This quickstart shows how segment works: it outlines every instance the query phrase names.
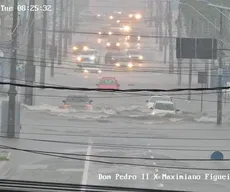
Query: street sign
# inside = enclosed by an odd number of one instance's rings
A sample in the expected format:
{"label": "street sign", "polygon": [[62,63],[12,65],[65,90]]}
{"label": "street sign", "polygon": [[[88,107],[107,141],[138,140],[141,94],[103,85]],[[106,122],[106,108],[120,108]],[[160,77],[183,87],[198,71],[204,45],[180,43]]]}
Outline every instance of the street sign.
{"label": "street sign", "polygon": [[177,38],[176,41],[176,57],[182,59],[217,59],[217,41],[216,39],[208,38]]}
{"label": "street sign", "polygon": [[198,83],[201,84],[205,84],[207,79],[207,75],[206,72],[198,72]]}
{"label": "street sign", "polygon": [[25,64],[17,64],[16,69],[18,72],[25,72]]}

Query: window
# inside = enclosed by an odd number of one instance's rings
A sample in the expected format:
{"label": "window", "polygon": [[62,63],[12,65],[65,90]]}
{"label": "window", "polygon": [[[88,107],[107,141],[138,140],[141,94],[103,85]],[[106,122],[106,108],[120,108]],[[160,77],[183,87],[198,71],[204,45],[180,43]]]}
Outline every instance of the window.
{"label": "window", "polygon": [[134,50],[135,51],[130,51],[127,53],[131,54],[134,54],[139,55],[140,53],[139,52]]}
{"label": "window", "polygon": [[99,83],[99,84],[106,85],[113,85],[117,84],[116,80],[114,79],[101,79]]}
{"label": "window", "polygon": [[151,97],[150,102],[163,101],[171,101],[171,99],[167,97],[155,96],[153,97]]}
{"label": "window", "polygon": [[95,55],[96,54],[95,51],[84,51],[83,50],[82,55]]}
{"label": "window", "polygon": [[89,100],[90,99],[86,96],[67,96],[67,97],[66,101],[69,102],[88,102]]}
{"label": "window", "polygon": [[175,110],[174,105],[170,103],[156,103],[155,108],[156,109],[163,110],[167,110],[171,111]]}

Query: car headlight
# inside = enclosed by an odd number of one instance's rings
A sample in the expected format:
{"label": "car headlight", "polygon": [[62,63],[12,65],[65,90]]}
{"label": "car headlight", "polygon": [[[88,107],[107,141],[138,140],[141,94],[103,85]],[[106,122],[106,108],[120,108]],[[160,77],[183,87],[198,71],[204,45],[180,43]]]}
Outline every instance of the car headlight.
{"label": "car headlight", "polygon": [[83,59],[81,57],[77,57],[77,61],[81,61]]}
{"label": "car headlight", "polygon": [[84,73],[88,73],[88,69],[87,71],[85,68]]}
{"label": "car headlight", "polygon": [[112,35],[112,32],[108,32],[109,35]]}
{"label": "car headlight", "polygon": [[139,20],[140,18],[141,20],[142,16],[141,14],[137,14],[136,13],[135,18]]}
{"label": "car headlight", "polygon": [[98,69],[98,73],[101,73],[103,71],[99,70]]}
{"label": "car headlight", "polygon": [[118,63],[114,64],[118,67],[120,67],[120,63]]}
{"label": "car headlight", "polygon": [[133,56],[129,55],[129,59],[130,58]]}
{"label": "car headlight", "polygon": [[77,50],[78,49],[75,45],[73,48],[73,50]]}
{"label": "car headlight", "polygon": [[95,56],[91,56],[90,59],[91,60],[95,60]]}
{"label": "car headlight", "polygon": [[99,32],[97,33],[100,35],[103,33]]}
{"label": "car headlight", "polygon": [[84,51],[87,51],[88,49],[87,45],[86,47],[85,45],[83,48]]}
{"label": "car headlight", "polygon": [[120,46],[120,43],[116,43],[116,46]]}
{"label": "car headlight", "polygon": [[108,46],[110,46],[110,43],[105,44]]}
{"label": "car headlight", "polygon": [[123,29],[124,31],[129,32],[130,31],[130,27],[128,26],[124,26]]}
{"label": "car headlight", "polygon": [[139,56],[139,59],[142,60],[143,58],[143,56]]}
{"label": "car headlight", "polygon": [[129,68],[132,68],[133,66],[132,62],[131,64],[130,62],[128,65]]}

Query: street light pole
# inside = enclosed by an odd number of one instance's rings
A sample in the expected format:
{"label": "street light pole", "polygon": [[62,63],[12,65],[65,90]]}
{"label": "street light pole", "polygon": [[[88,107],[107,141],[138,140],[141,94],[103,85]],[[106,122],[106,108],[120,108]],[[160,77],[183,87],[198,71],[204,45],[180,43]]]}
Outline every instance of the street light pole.
{"label": "street light pole", "polygon": [[[218,125],[222,124],[222,106],[223,94],[223,90],[221,89],[218,90],[217,108],[217,123]],[[223,71],[222,54],[222,50],[220,50],[219,62],[218,77],[218,86],[221,87],[222,87],[222,79]],[[220,49],[223,49],[223,43],[222,39],[223,35],[223,18],[222,13],[223,15],[223,9],[219,9],[221,10],[220,17]]]}
{"label": "street light pole", "polygon": [[54,2],[54,6],[53,19],[53,26],[52,43],[51,50],[52,48],[51,53],[52,53],[51,56],[51,68],[50,73],[51,71],[51,77],[54,77],[54,59],[57,53],[56,52],[56,31],[55,33],[56,29],[56,16],[57,6],[57,2]]}
{"label": "street light pole", "polygon": [[15,118],[16,100],[16,94],[17,96],[16,86],[12,84],[16,83],[16,79],[15,81],[16,76],[17,54],[17,31],[18,13],[18,9],[17,11],[18,4],[18,0],[14,0],[13,15],[12,37],[12,57],[11,61],[10,80],[11,84],[8,92],[9,96],[8,115],[8,127],[7,136],[10,138],[14,138],[15,136]]}
{"label": "street light pole", "polygon": [[[40,85],[44,85],[45,83],[46,67],[46,38],[47,22],[47,12],[45,11],[43,11],[43,22],[42,39],[42,47],[41,51],[42,55],[41,53],[40,68]],[[44,5],[47,5],[47,0],[44,0]]]}

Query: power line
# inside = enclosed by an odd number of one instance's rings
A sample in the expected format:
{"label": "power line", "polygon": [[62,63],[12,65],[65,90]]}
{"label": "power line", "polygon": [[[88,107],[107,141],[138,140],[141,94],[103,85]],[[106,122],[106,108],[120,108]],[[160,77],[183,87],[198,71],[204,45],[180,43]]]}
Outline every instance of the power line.
{"label": "power line", "polygon": [[[70,156],[87,157],[99,158],[114,159],[124,159],[128,160],[131,159],[136,160],[159,161],[177,161],[194,162],[210,162],[214,161],[214,160],[208,159],[197,159],[174,158],[149,158],[132,156],[117,156],[99,155],[89,155],[83,154],[67,153],[55,152],[49,151],[35,150],[31,150],[22,148],[18,148],[4,145],[0,145],[0,148],[3,149],[9,149],[19,151],[27,152],[42,153],[60,155]],[[215,160],[216,161],[230,161],[230,159],[224,159],[222,160]]]}
{"label": "power line", "polygon": [[[139,150],[150,150],[169,151],[182,151],[189,152],[187,151],[195,152],[199,151],[204,152],[213,152],[213,149],[212,150],[208,149],[203,149],[202,147],[204,146],[193,146],[199,148],[191,148],[191,146],[184,147],[186,146],[182,145],[184,146],[172,145],[168,146],[164,145],[153,145],[155,146],[147,145],[149,146],[143,145],[135,145],[121,144],[107,143],[103,142],[103,143],[94,142],[91,144],[95,147],[99,147],[105,149],[121,149],[125,150],[129,149],[134,150],[134,149]],[[21,138],[19,139],[24,140],[38,142],[54,143],[61,144],[67,144],[88,146],[90,144],[87,142],[73,142],[69,141],[51,140],[42,139],[26,138]],[[221,148],[223,146],[207,146],[215,149],[217,148]],[[230,150],[230,149],[222,149],[221,151],[225,152],[229,152]],[[178,147],[180,148],[175,148]]]}
{"label": "power line", "polygon": [[58,86],[51,86],[35,85],[31,85],[16,83],[4,82],[0,82],[0,84],[5,85],[11,85],[19,87],[27,87],[44,89],[48,89],[63,90],[67,90],[86,91],[91,91],[110,92],[177,92],[190,90],[194,91],[217,90],[223,90],[230,89],[230,87],[222,87],[204,88],[190,88],[192,89],[184,88],[166,89],[106,89],[92,88],[76,87]]}
{"label": "power line", "polygon": [[[86,161],[103,164],[116,165],[136,166],[141,167],[150,167],[155,168],[168,169],[185,170],[201,170],[205,171],[209,170],[216,171],[229,171],[230,169],[219,169],[205,168],[189,167],[185,167],[167,166],[161,166],[145,164],[131,163],[125,163],[117,162],[105,161],[99,160],[85,159],[81,158],[69,157],[63,155],[59,155],[48,152],[41,152],[34,150],[23,150],[24,152],[28,152],[30,153],[44,155],[48,156],[61,158],[66,159],[76,160],[81,161]],[[16,148],[9,148],[13,150],[19,150]],[[3,146],[2,149],[8,149]],[[21,149],[20,151],[22,151]]]}
{"label": "power line", "polygon": [[[212,132],[220,131],[217,129],[209,129],[191,128],[171,128],[157,128],[153,127],[155,128],[150,130],[149,129],[145,130],[146,132],[149,131],[149,132],[156,131],[166,131],[170,130],[177,131],[205,131],[203,132],[210,131],[214,131]],[[35,128],[40,127],[47,128],[48,131],[50,127],[51,128],[58,128],[56,127],[63,128],[76,128],[77,130],[77,126],[72,125],[61,125],[43,124],[37,124],[39,125],[31,124],[26,124],[22,123],[21,125],[23,126],[27,126]],[[91,126],[93,127],[85,127],[86,130],[91,129],[95,130],[99,129],[114,130],[114,128],[106,127],[97,127]],[[143,133],[143,130],[139,128],[141,127],[129,127],[128,130],[130,131],[138,129],[139,131],[140,129]],[[122,126],[122,128],[118,127],[116,127],[116,130],[121,130],[126,132]],[[220,130],[225,131],[230,131],[230,129],[228,128],[223,128]],[[71,133],[80,133],[77,131],[71,131]],[[26,132],[19,132],[24,134],[27,134],[27,132]],[[67,134],[60,134],[64,136]],[[65,133],[67,132],[63,131],[61,132]],[[45,135],[47,133],[41,133]],[[85,130],[81,131],[84,132]],[[137,125],[137,123],[134,124]],[[148,125],[151,126],[153,125]],[[114,133],[116,133],[115,131]],[[68,137],[68,134],[67,135]]]}
{"label": "power line", "polygon": [[[87,185],[63,183],[40,182],[30,181],[10,180],[1,179],[0,182],[0,186],[8,188],[3,190],[6,191],[10,188],[11,189],[8,191],[13,191],[11,188],[16,188],[18,192],[19,191],[24,192],[24,191],[19,190],[23,188],[30,189],[38,189],[43,191],[45,190],[49,190],[68,191],[78,191],[78,189],[82,189],[80,190],[81,192],[83,187],[85,189],[82,191],[97,192],[105,192],[105,190],[109,190],[106,192],[117,191],[122,191],[129,192],[127,191],[134,192],[141,192],[139,191],[146,192],[190,192],[188,191],[181,191],[175,190],[177,191],[171,190],[162,190],[156,189],[158,190],[153,189],[135,188],[122,187],[108,186],[102,185],[104,186],[96,185]],[[98,189],[99,191],[96,190]],[[25,191],[26,192],[29,190]]]}

